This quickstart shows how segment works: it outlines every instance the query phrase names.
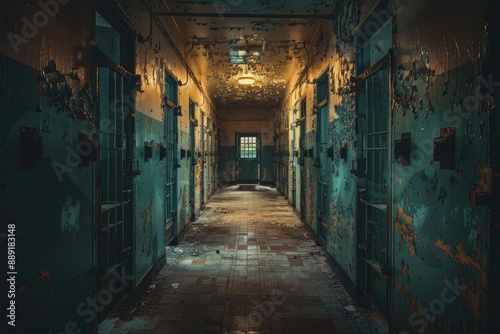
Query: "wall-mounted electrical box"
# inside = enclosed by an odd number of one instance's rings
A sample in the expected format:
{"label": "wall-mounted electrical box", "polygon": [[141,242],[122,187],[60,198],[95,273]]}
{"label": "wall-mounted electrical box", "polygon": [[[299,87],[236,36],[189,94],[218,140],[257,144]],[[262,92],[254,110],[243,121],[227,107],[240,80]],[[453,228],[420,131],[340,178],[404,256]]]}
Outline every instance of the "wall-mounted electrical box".
{"label": "wall-mounted electrical box", "polygon": [[334,153],[334,151],[333,146],[331,146],[327,148],[327,154],[328,158],[333,159]]}
{"label": "wall-mounted electrical box", "polygon": [[358,158],[353,160],[352,161],[352,167],[350,171],[351,173],[359,177],[364,176],[366,176],[366,158]]}
{"label": "wall-mounted electrical box", "polygon": [[439,161],[441,169],[454,169],[456,164],[455,155],[455,128],[440,128],[440,135],[438,138],[434,138],[434,144],[433,161]]}
{"label": "wall-mounted electrical box", "polygon": [[411,165],[410,157],[411,153],[411,133],[407,132],[409,133],[402,133],[401,135],[401,139],[399,140],[395,140],[394,145],[394,159],[403,166],[407,166]]}
{"label": "wall-mounted electrical box", "polygon": [[172,110],[174,110],[174,114],[177,116],[182,116],[182,108],[181,106],[177,106]]}
{"label": "wall-mounted electrical box", "polygon": [[340,147],[339,154],[340,159],[344,160],[344,162],[347,162],[347,145],[344,145]]}
{"label": "wall-mounted electrical box", "polygon": [[145,142],[144,147],[144,154],[145,162],[146,162],[151,158],[153,157],[153,147],[147,142]]}
{"label": "wall-mounted electrical box", "polygon": [[167,153],[167,151],[166,147],[162,144],[160,144],[159,149],[159,159],[162,160],[166,157]]}
{"label": "wall-mounted electrical box", "polygon": [[139,164],[137,159],[134,159],[130,161],[131,165],[131,174],[134,175],[140,175]]}

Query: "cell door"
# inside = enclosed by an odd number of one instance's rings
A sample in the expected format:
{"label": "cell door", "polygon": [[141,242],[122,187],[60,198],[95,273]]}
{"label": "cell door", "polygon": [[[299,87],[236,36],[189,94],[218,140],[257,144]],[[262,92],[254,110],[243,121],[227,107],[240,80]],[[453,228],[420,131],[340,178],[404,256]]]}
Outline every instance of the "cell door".
{"label": "cell door", "polygon": [[316,92],[317,101],[315,110],[316,116],[316,132],[315,159],[314,163],[317,173],[317,226],[318,236],[325,241],[326,241],[328,233],[329,205],[328,182],[327,165],[327,143],[329,114],[328,109],[328,75],[326,71],[317,81]]}
{"label": "cell door", "polygon": [[196,191],[196,176],[195,174],[197,161],[195,155],[196,140],[195,127],[195,103],[190,100],[189,103],[189,114],[190,118],[189,135],[189,146],[188,157],[190,162],[189,167],[189,208],[191,222],[195,220],[196,207],[195,189]]}
{"label": "cell door", "polygon": [[201,134],[200,138],[201,142],[200,144],[201,148],[201,155],[200,159],[201,169],[201,182],[200,189],[201,187],[200,201],[202,205],[205,201],[205,188],[207,184],[206,181],[206,167],[205,162],[206,160],[205,155],[206,149],[205,145],[206,141],[206,133],[204,123],[205,117],[204,112],[201,112]]}
{"label": "cell door", "polygon": [[[358,48],[357,57],[358,77],[357,110],[359,122],[360,153],[362,157],[364,173],[359,180],[358,225],[357,237],[358,241],[358,262],[361,266],[358,275],[358,285],[386,315],[388,311],[390,277],[389,273],[391,248],[389,209],[391,192],[390,134],[390,70],[391,58],[388,47],[392,44],[392,21],[388,20],[371,39]],[[380,45],[386,46],[383,50]]]}
{"label": "cell door", "polygon": [[306,142],[306,125],[307,121],[306,104],[306,99],[304,98],[301,102],[301,109],[300,107],[301,116],[299,140],[299,147],[300,151],[299,156],[299,162],[301,174],[300,179],[300,215],[303,220],[306,216],[306,171],[305,164]]}
{"label": "cell door", "polygon": [[209,198],[214,191],[213,184],[212,164],[213,160],[212,156],[212,152],[211,121],[208,116],[206,119],[206,127],[207,131],[206,131],[205,154],[205,164],[207,172],[206,173],[206,178],[207,190],[206,194]]}
{"label": "cell door", "polygon": [[386,309],[387,287],[387,279],[383,272],[388,263],[388,211],[389,171],[389,153],[388,149],[389,139],[389,103],[388,99],[389,77],[387,69],[380,69],[362,82],[359,99],[359,106],[367,117],[364,126],[362,147],[363,155],[366,160],[366,185],[361,203],[361,209],[365,211],[363,215],[364,221],[359,222],[364,234],[364,260],[366,264],[364,288],[366,292],[381,308]]}
{"label": "cell door", "polygon": [[165,202],[166,222],[165,226],[166,242],[167,245],[175,242],[178,231],[177,222],[177,195],[176,190],[177,168],[177,164],[175,152],[177,152],[177,136],[178,132],[177,119],[177,83],[171,75],[167,73],[165,89],[165,97],[166,101],[164,114],[165,140],[166,138],[165,149],[165,173],[166,177],[165,192]]}
{"label": "cell door", "polygon": [[251,134],[239,133],[236,135],[237,145],[238,172],[237,179],[238,183],[258,183],[259,179],[259,134]]}
{"label": "cell door", "polygon": [[297,130],[295,125],[297,120],[297,113],[296,115],[297,110],[295,110],[293,114],[293,121],[294,125],[292,128],[292,134],[291,157],[291,197],[292,195],[291,202],[292,206],[295,207],[296,201],[296,174],[297,156],[295,153],[297,149],[296,136]]}
{"label": "cell door", "polygon": [[[127,149],[127,140],[133,136],[133,114],[135,110],[135,95],[130,88],[135,80],[135,75],[127,70],[125,64],[134,56],[123,51],[121,45],[126,43],[127,39],[136,36],[128,31],[124,30],[123,26],[112,14],[105,17],[96,12],[96,47],[97,103],[97,128],[99,135],[97,171],[97,219],[96,229],[97,245],[96,292],[108,286],[117,279],[124,283],[111,297],[107,296],[107,301],[100,300],[101,296],[97,295],[97,303],[101,305],[98,310],[98,319],[102,320],[122,297],[127,290],[126,285],[130,289],[134,284],[130,281],[132,270],[132,211],[131,199],[132,185],[131,168],[127,168],[133,155],[132,151]],[[114,28],[116,25],[120,30]]]}

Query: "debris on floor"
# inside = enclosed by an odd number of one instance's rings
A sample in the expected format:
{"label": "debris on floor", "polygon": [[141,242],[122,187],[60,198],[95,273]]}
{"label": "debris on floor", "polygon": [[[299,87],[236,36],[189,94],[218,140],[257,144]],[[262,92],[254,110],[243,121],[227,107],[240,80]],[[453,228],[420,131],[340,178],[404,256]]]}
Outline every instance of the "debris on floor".
{"label": "debris on floor", "polygon": [[99,333],[117,334],[124,332],[134,333],[141,330],[148,333],[160,332],[219,333],[231,332],[248,333],[387,333],[387,322],[371,307],[365,308],[356,304],[343,286],[330,266],[325,252],[303,226],[300,220],[277,191],[266,187],[259,188],[246,186],[235,192],[235,187],[227,188],[214,195],[196,221],[191,224],[179,245],[166,247],[166,264],[144,295],[140,296],[135,304],[119,310],[99,326]]}

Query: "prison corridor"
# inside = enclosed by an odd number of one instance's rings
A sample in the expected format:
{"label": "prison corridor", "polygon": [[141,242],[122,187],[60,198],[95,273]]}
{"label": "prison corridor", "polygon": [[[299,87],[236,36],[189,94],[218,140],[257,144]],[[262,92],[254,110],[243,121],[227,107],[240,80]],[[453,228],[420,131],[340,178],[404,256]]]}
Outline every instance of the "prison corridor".
{"label": "prison corridor", "polygon": [[315,240],[285,199],[273,188],[251,185],[237,185],[224,188],[215,194],[206,204],[197,220],[191,224],[178,246],[167,246],[166,265],[143,294],[133,303],[129,303],[112,313],[99,327],[99,333],[313,333],[387,333],[387,323],[372,305],[357,305],[341,283],[322,248],[316,244]]}

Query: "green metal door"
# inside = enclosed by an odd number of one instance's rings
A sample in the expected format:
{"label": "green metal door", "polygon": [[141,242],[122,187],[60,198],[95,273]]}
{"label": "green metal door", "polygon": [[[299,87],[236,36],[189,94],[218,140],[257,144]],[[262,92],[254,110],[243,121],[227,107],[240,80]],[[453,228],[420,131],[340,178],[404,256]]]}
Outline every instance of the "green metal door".
{"label": "green metal door", "polygon": [[328,74],[326,71],[318,80],[316,89],[317,103],[315,108],[316,118],[316,132],[315,159],[314,163],[317,173],[317,208],[318,212],[317,219],[317,226],[318,236],[326,242],[328,231],[329,209],[328,180],[327,169],[327,141],[329,116],[328,107]]}
{"label": "green metal door", "polygon": [[375,303],[384,314],[388,314],[388,308],[390,288],[390,256],[392,249],[390,232],[391,190],[391,164],[390,155],[391,137],[390,98],[391,56],[388,48],[380,49],[378,53],[373,53],[373,44],[392,46],[392,21],[389,19],[370,40],[357,48],[357,109],[359,124],[358,138],[361,140],[359,165],[362,166],[358,181],[358,224],[357,237],[359,270],[357,279],[359,288]]}
{"label": "green metal door", "polygon": [[383,275],[383,270],[387,265],[389,247],[387,233],[388,212],[389,166],[389,154],[388,150],[389,140],[389,97],[388,93],[389,85],[388,69],[378,71],[363,81],[363,86],[360,94],[364,95],[363,99],[366,103],[365,108],[366,122],[363,137],[363,153],[366,160],[366,189],[365,194],[361,200],[361,204],[364,209],[365,221],[360,223],[365,228],[366,238],[366,245],[365,260],[367,265],[366,276],[366,291],[382,309],[386,312],[387,286],[387,278]]}
{"label": "green metal door", "polygon": [[203,111],[201,113],[201,134],[200,138],[201,142],[200,144],[201,150],[200,162],[201,166],[201,182],[200,189],[201,187],[200,201],[202,205],[205,201],[205,197],[206,195],[205,190],[207,185],[206,178],[206,171],[205,173],[206,165],[206,159],[205,155],[206,149],[206,138],[205,119],[205,115]]}
{"label": "green metal door", "polygon": [[189,135],[189,143],[188,158],[190,159],[189,170],[189,202],[190,218],[193,222],[195,219],[196,208],[195,207],[196,203],[195,198],[196,180],[195,169],[197,162],[195,155],[196,140],[195,127],[195,103],[190,100],[189,103],[189,114],[190,118]]}
{"label": "green metal door", "polygon": [[296,201],[296,173],[297,157],[296,153],[295,153],[297,149],[296,138],[296,132],[297,110],[294,110],[293,116],[292,137],[291,160],[291,197],[292,195],[291,202],[292,206],[295,207]]}
{"label": "green metal door", "polygon": [[301,174],[300,175],[300,215],[303,220],[306,216],[306,171],[305,164],[306,142],[306,125],[307,121],[306,104],[306,99],[304,98],[301,102],[301,106],[300,111],[301,112],[300,123],[299,146],[300,151],[299,156],[299,162]]}
{"label": "green metal door", "polygon": [[[126,81],[125,74],[116,63],[100,52],[98,58],[98,83],[100,139],[99,147],[98,176],[99,199],[98,248],[98,287],[108,286],[109,282],[119,276],[125,283],[125,278],[131,271],[131,253],[132,243],[131,239],[132,223],[130,204],[131,184],[125,179],[130,177],[124,168],[127,159],[126,148],[126,142],[125,119],[130,111],[128,102],[132,101],[125,91]],[[101,317],[110,311],[115,303],[108,303],[102,309]],[[116,301],[121,299],[120,295],[112,297]],[[127,183],[130,188],[126,188]]]}
{"label": "green metal door", "polygon": [[175,152],[177,152],[177,135],[178,131],[177,122],[177,83],[171,75],[167,73],[166,82],[165,97],[166,101],[165,106],[165,115],[164,119],[165,125],[165,136],[166,140],[165,147],[166,154],[165,158],[166,162],[165,169],[166,178],[165,191],[165,201],[166,223],[165,228],[166,240],[166,244],[173,243],[178,232],[177,223],[177,199],[176,190],[177,168],[178,163],[175,159]]}
{"label": "green metal door", "polygon": [[251,134],[239,133],[236,135],[237,145],[237,156],[238,160],[237,179],[238,183],[258,183],[259,179],[259,134]]}
{"label": "green metal door", "polygon": [[95,56],[97,88],[96,126],[98,141],[96,141],[97,161],[96,196],[97,218],[95,235],[97,248],[95,273],[96,277],[96,291],[101,291],[117,280],[123,283],[111,296],[107,296],[105,301],[98,292],[96,297],[98,321],[102,320],[133,285],[132,267],[133,211],[131,202],[132,196],[132,166],[133,153],[131,145],[134,133],[135,93],[132,88],[136,80],[134,73],[130,72],[134,68],[133,63],[134,56],[133,49],[125,50],[122,46],[134,41],[135,33],[129,23],[121,19],[114,8],[99,4],[99,12],[96,11],[95,24],[96,49]]}

